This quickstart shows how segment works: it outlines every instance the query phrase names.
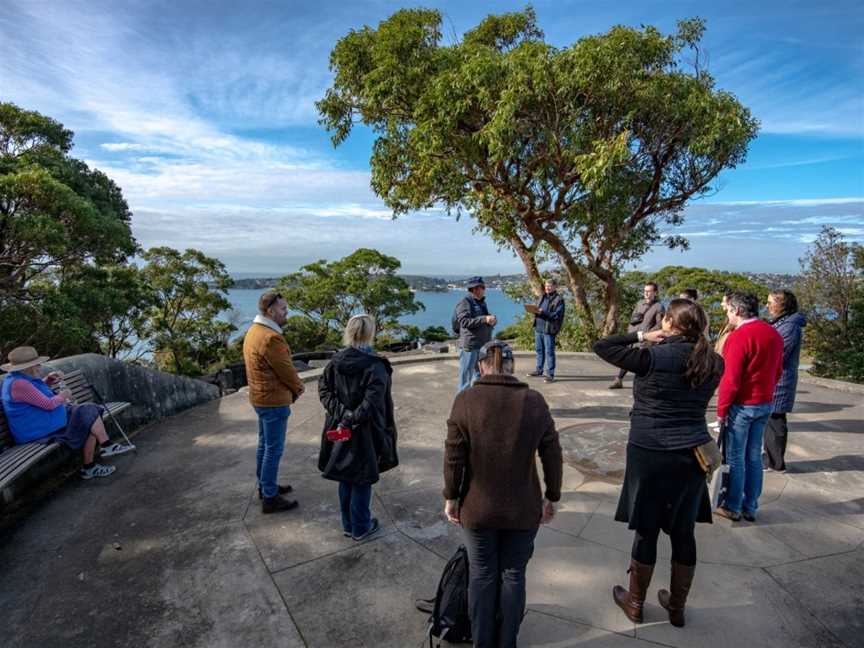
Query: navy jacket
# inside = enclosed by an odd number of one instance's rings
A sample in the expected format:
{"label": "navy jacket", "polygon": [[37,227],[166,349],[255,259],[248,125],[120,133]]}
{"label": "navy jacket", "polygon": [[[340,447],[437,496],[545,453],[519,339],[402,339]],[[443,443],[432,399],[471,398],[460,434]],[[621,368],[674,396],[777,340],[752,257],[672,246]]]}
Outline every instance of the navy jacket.
{"label": "navy jacket", "polygon": [[803,329],[806,325],[806,318],[799,312],[783,316],[771,323],[783,339],[783,372],[774,392],[773,413],[787,413],[792,411],[796,395],[800,355],[803,333]]}
{"label": "navy jacket", "polygon": [[534,321],[534,328],[542,333],[548,334],[554,336],[559,333],[564,320],[565,304],[562,296],[555,291],[551,296],[544,293],[536,306],[541,309],[541,313],[535,314]]}

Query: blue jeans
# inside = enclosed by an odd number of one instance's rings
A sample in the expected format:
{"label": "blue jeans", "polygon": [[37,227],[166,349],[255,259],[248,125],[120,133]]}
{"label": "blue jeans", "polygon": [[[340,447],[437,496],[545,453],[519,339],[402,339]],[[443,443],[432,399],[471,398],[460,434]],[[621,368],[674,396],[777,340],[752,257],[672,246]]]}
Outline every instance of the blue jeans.
{"label": "blue jeans", "polygon": [[339,481],[339,498],[343,531],[357,537],[369,531],[371,524],[371,506],[372,484],[356,484]]}
{"label": "blue jeans", "polygon": [[458,393],[471,386],[474,382],[480,376],[478,362],[479,350],[469,351],[459,348],[459,384]]}
{"label": "blue jeans", "polygon": [[469,613],[471,618],[473,643],[474,648],[516,648],[516,641],[525,610],[526,594],[526,572],[527,564],[533,554],[534,542],[538,529],[522,530],[471,529],[464,528],[463,533],[469,557]]}
{"label": "blue jeans", "polygon": [[278,493],[277,480],[279,463],[283,454],[288,420],[290,413],[290,407],[286,406],[279,407],[254,407],[258,416],[259,438],[257,451],[256,474],[258,484],[261,489],[263,497],[275,497]]}
{"label": "blue jeans", "polygon": [[554,377],[556,364],[555,347],[555,336],[543,332],[535,328],[536,372],[542,374],[544,369],[544,363],[547,367],[547,376]]}
{"label": "blue jeans", "polygon": [[730,469],[728,490],[726,496],[725,508],[735,513],[746,512],[755,514],[758,508],[758,499],[761,494],[763,482],[763,464],[762,459],[763,433],[772,410],[772,402],[756,405],[734,405],[729,408],[726,421],[726,455]]}

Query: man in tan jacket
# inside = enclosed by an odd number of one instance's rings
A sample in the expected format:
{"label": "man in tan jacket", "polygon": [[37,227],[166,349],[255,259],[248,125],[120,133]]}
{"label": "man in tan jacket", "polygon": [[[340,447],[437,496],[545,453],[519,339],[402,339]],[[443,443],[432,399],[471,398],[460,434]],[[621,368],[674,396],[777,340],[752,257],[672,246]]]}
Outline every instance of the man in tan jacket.
{"label": "man in tan jacket", "polygon": [[298,501],[283,498],[293,490],[290,485],[279,485],[277,481],[279,463],[283,453],[291,404],[299,398],[305,388],[293,364],[290,350],[283,336],[281,327],[287,321],[287,303],[278,292],[267,291],[259,299],[258,308],[259,312],[246,334],[243,347],[250,401],[258,416],[259,440],[257,451],[256,472],[259,496],[262,500],[262,512],[266,514],[293,509],[298,506]]}

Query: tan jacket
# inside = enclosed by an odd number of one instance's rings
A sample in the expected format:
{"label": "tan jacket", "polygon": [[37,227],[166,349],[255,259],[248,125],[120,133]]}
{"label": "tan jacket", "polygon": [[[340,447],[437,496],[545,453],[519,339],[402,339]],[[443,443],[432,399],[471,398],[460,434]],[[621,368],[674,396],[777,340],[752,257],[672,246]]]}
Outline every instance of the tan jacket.
{"label": "tan jacket", "polygon": [[278,407],[292,404],[299,396],[303,388],[303,384],[293,364],[290,350],[283,336],[264,324],[254,322],[247,332],[244,340],[243,351],[249,389],[249,396],[251,404],[256,407]]}

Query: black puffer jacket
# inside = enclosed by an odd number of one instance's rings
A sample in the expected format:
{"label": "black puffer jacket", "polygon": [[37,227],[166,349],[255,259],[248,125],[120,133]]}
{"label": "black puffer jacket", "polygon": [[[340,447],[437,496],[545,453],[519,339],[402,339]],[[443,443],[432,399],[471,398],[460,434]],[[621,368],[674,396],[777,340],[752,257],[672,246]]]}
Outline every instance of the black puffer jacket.
{"label": "black puffer jacket", "polygon": [[[347,348],[337,353],[326,367],[319,381],[319,398],[327,413],[322,434],[319,458],[319,468],[324,478],[360,484],[371,484],[377,482],[380,474],[398,465],[397,438],[391,389],[392,368],[385,358],[353,348]],[[325,432],[336,427],[341,422],[352,430],[351,440],[335,443],[327,440]]]}

